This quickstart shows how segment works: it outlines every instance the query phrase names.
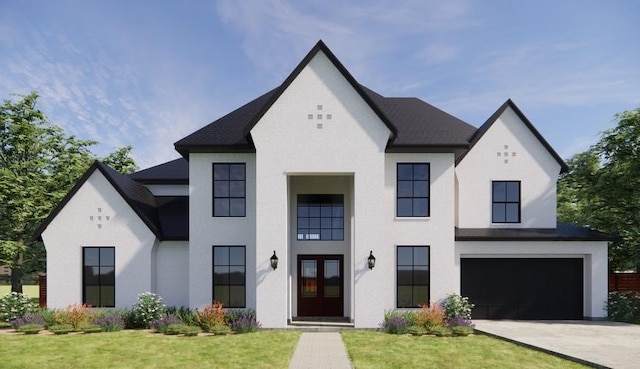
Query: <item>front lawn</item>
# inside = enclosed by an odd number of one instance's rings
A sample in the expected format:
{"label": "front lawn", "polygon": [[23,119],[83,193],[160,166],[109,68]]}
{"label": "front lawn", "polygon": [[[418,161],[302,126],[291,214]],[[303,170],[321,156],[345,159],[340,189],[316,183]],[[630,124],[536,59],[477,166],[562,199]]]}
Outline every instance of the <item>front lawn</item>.
{"label": "front lawn", "polygon": [[262,331],[257,333],[223,336],[178,337],[128,330],[114,333],[82,334],[74,334],[61,336],[45,335],[34,335],[0,334],[0,349],[1,367],[6,368],[106,368],[110,367],[129,368],[287,368],[295,350],[300,334],[296,331]]}
{"label": "front lawn", "polygon": [[[36,298],[36,300],[39,296],[39,286],[37,285],[23,285],[23,293],[27,295],[31,298]],[[11,293],[11,285],[0,285],[0,297],[4,296]]]}
{"label": "front lawn", "polygon": [[342,336],[353,364],[356,369],[377,368],[449,368],[453,369],[468,368],[587,368],[582,365],[550,355],[487,336],[477,335],[466,337],[417,337],[406,335],[395,335],[378,332],[364,331],[343,331]]}

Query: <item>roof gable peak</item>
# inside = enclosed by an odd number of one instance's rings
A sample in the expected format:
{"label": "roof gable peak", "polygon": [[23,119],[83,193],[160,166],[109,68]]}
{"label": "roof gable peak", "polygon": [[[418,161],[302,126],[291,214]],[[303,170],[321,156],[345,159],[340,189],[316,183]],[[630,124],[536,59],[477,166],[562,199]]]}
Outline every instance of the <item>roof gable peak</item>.
{"label": "roof gable peak", "polygon": [[537,139],[560,166],[560,173],[564,173],[568,171],[568,166],[564,161],[522,112],[511,98],[508,98],[487,120],[477,131],[475,135],[472,137],[468,151],[456,161],[456,165],[462,161],[469,151],[470,152],[478,141],[484,136],[498,119],[503,115],[507,108],[511,108],[520,120]]}
{"label": "roof gable peak", "polygon": [[270,96],[269,100],[244,129],[244,135],[250,138],[250,133],[257,123],[279,98],[283,93],[299,75],[302,71],[316,56],[320,51],[324,54],[366,103],[382,121],[392,134],[391,141],[397,136],[397,129],[391,122],[391,121],[369,96],[351,74],[338,59],[322,40],[320,39],[295,68],[279,87],[276,88],[275,92]]}

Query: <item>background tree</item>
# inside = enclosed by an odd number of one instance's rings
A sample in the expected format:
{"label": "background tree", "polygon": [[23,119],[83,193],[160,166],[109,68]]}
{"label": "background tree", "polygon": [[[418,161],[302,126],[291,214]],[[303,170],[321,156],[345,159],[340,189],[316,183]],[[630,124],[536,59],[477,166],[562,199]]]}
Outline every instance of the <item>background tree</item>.
{"label": "background tree", "polygon": [[614,270],[627,270],[640,266],[640,108],[615,114],[616,128],[602,132],[599,142],[588,150],[571,158],[568,163],[571,168],[570,172],[562,176],[558,183],[558,217],[560,221],[586,225],[598,230],[611,233],[620,236],[619,240],[612,242],[609,248],[609,269]]}
{"label": "background tree", "polygon": [[136,172],[139,168],[131,156],[132,150],[132,146],[125,146],[127,147],[116,148],[116,151],[101,159],[102,162],[107,165],[119,172],[123,174],[130,174]]}
{"label": "background tree", "polygon": [[[31,240],[31,235],[39,224],[62,199],[79,178],[95,159],[89,148],[97,143],[94,141],[77,139],[72,136],[66,136],[61,128],[50,123],[42,112],[36,108],[38,94],[34,92],[28,95],[20,96],[17,101],[5,100],[0,107],[0,265],[8,265],[11,269],[11,277],[12,291],[22,292],[23,275],[45,270],[45,251],[41,242]],[[129,170],[136,167],[132,159],[128,157],[132,148],[128,147],[116,151],[107,157],[113,163],[123,163],[122,168]]]}

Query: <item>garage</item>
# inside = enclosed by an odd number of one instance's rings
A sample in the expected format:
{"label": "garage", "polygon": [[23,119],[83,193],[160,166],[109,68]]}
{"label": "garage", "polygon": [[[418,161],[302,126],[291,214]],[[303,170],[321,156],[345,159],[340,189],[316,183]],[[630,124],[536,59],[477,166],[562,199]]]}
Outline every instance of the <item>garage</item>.
{"label": "garage", "polygon": [[461,295],[469,297],[470,301],[475,304],[472,314],[472,319],[556,320],[563,319],[583,319],[583,258],[461,258]]}

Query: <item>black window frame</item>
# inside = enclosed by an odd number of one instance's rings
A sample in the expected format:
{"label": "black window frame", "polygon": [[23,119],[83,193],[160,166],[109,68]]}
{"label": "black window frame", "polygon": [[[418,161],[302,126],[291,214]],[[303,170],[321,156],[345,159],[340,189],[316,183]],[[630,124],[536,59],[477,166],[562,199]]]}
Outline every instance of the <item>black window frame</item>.
{"label": "black window frame", "polygon": [[[423,304],[429,304],[431,291],[430,284],[430,265],[431,253],[429,245],[398,245],[396,248],[396,308],[416,308]],[[401,295],[407,287],[409,287],[411,298],[411,302],[407,304],[402,302]],[[427,257],[425,261],[416,261],[416,249],[425,249]],[[427,292],[424,301],[416,299],[416,288],[426,288]],[[411,262],[408,263],[401,260],[401,250],[408,250],[409,248],[411,252]],[[418,280],[422,277],[424,279],[420,274],[420,268],[424,269],[426,266],[426,282]]]}
{"label": "black window frame", "polygon": [[[423,218],[430,217],[430,163],[426,162],[404,162],[396,164],[396,217],[421,217]],[[426,166],[426,178],[415,178],[417,166]],[[417,213],[416,201],[426,201],[426,213]],[[411,176],[405,177],[401,168],[411,166]],[[411,204],[411,212],[407,213],[401,211],[402,204]],[[426,187],[422,189],[423,194],[417,193],[421,188],[417,186],[423,181]],[[407,186],[410,186],[410,194],[404,193],[408,190]]]}
{"label": "black window frame", "polygon": [[[521,223],[521,200],[522,190],[521,181],[515,180],[493,180],[491,188],[492,197],[491,218],[491,222],[494,224],[517,224]],[[517,205],[517,219],[509,219],[507,210],[509,206],[515,204]],[[509,196],[509,184],[517,184],[517,200],[515,200]],[[496,186],[500,184],[504,184],[505,188],[504,198],[496,198]],[[502,214],[505,215],[501,218],[497,218],[499,214],[497,214],[496,209],[498,207],[502,208]]]}
{"label": "black window frame", "polygon": [[[212,217],[246,217],[246,164],[241,162],[222,162],[220,163],[212,163]],[[241,213],[236,213],[232,214],[232,207],[231,202],[241,200],[243,203]],[[232,178],[231,167],[238,167],[242,166],[242,179]],[[220,177],[216,178],[216,166],[227,167],[226,177]],[[232,186],[233,184],[237,185],[242,183],[242,195],[232,193],[233,191]],[[216,203],[218,202],[222,204],[227,201],[227,212],[220,212],[217,208]],[[218,185],[224,186],[226,183],[226,191],[221,189],[216,191],[217,184]]]}
{"label": "black window frame", "polygon": [[[298,241],[344,241],[344,194],[297,194],[296,219],[296,237]],[[318,232],[318,238],[310,238],[314,229]],[[312,208],[317,209],[318,214],[312,214]],[[312,226],[312,223],[317,223],[317,226]]]}
{"label": "black window frame", "polygon": [[[82,303],[89,305],[92,307],[100,307],[111,308],[116,306],[116,260],[115,247],[111,246],[87,246],[82,248]],[[87,288],[98,286],[98,303],[94,304],[88,300]],[[90,250],[95,250],[98,249],[98,263],[95,265],[87,265],[88,260],[87,253]],[[114,304],[109,304],[103,303],[103,288],[107,287],[112,287],[113,291],[110,299]],[[113,265],[102,262],[102,250],[112,250]],[[97,278],[97,282],[98,283],[91,283],[87,275],[87,267],[92,269],[92,279]],[[102,275],[102,269],[112,268],[113,275],[109,277]],[[98,273],[97,277],[93,273],[93,268],[98,268]],[[107,283],[107,279],[112,279],[113,283]]]}
{"label": "black window frame", "polygon": [[[225,308],[246,308],[247,296],[247,287],[246,283],[247,277],[246,256],[246,246],[242,245],[212,245],[212,302],[221,302]],[[231,288],[241,286],[243,290],[242,297],[242,303],[231,303]],[[232,264],[231,257],[231,249],[242,249],[243,256],[242,260],[242,264]],[[226,248],[227,260],[216,260],[216,248]],[[241,267],[243,271],[242,278],[233,277],[231,271],[232,267],[236,268]],[[223,287],[227,287],[226,296],[221,296],[221,294],[216,294],[216,286]],[[228,276],[216,276],[216,269],[221,270],[225,270],[222,268],[228,268]],[[241,279],[241,283],[237,282]]]}

